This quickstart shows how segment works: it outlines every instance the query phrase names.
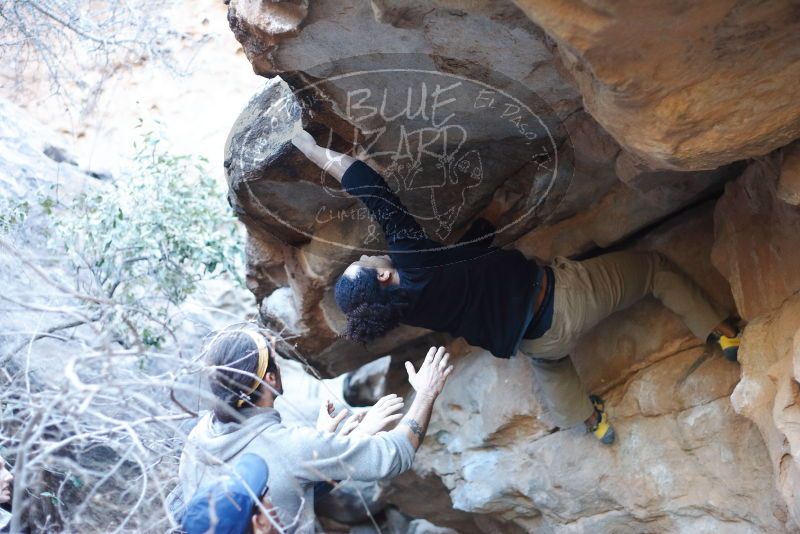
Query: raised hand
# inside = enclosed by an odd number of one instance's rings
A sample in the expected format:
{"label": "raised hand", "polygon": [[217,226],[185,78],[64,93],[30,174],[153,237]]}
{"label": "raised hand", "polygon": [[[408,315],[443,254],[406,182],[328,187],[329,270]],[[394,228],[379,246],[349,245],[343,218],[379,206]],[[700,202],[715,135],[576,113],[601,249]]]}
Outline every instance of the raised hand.
{"label": "raised hand", "polygon": [[395,394],[389,394],[379,399],[379,401],[368,410],[361,423],[355,428],[354,433],[373,435],[401,419],[403,414],[399,412],[403,409],[404,405],[403,399]]}
{"label": "raised hand", "polygon": [[344,436],[348,435],[354,431],[358,426],[366,415],[366,411],[362,411],[354,414],[346,420],[339,431],[339,434]]}
{"label": "raised hand", "polygon": [[278,534],[282,533],[284,528],[278,516],[277,511],[272,504],[268,496],[265,495],[262,499],[261,503],[266,511],[266,515],[260,508],[256,508],[255,512],[251,518],[251,530],[252,534]]}
{"label": "raised hand", "polygon": [[313,137],[306,130],[300,130],[291,140],[292,144],[297,148],[310,160],[337,180],[341,181],[345,172],[356,160],[351,156],[337,152],[328,147],[319,146]]}
{"label": "raised hand", "polygon": [[303,152],[305,148],[316,146],[316,142],[314,138],[306,130],[300,130],[291,140],[292,144]]}
{"label": "raised hand", "polygon": [[345,418],[348,413],[348,409],[343,409],[335,416],[333,415],[335,410],[331,400],[326,400],[320,406],[318,418],[316,424],[316,429],[322,432],[335,432],[336,429],[341,421]]}
{"label": "raised hand", "polygon": [[444,347],[431,347],[428,352],[424,361],[419,370],[415,371],[413,364],[407,361],[405,365],[409,378],[409,382],[417,394],[429,396],[434,399],[440,394],[447,380],[453,369],[452,365],[448,365],[449,356]]}

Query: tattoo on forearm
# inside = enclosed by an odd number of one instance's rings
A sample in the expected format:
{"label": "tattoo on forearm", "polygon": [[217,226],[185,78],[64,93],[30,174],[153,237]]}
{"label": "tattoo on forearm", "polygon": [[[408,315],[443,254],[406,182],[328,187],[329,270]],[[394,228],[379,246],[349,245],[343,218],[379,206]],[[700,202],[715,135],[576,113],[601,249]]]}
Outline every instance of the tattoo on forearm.
{"label": "tattoo on forearm", "polygon": [[426,429],[421,426],[417,421],[411,418],[407,418],[403,420],[403,421],[418,438],[421,443],[425,435]]}

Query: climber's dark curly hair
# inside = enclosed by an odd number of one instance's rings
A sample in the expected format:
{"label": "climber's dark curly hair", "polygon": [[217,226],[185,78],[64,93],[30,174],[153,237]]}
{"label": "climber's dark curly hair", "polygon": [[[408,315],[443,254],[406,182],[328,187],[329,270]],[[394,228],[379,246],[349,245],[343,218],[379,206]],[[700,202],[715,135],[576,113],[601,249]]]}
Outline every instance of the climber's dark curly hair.
{"label": "climber's dark curly hair", "polygon": [[384,335],[399,324],[403,314],[408,306],[407,293],[401,287],[394,285],[382,286],[377,279],[377,270],[370,268],[361,268],[355,277],[340,276],[335,286],[335,298],[339,307],[345,314],[347,318],[347,324],[342,335],[347,339],[361,343],[366,343]]}

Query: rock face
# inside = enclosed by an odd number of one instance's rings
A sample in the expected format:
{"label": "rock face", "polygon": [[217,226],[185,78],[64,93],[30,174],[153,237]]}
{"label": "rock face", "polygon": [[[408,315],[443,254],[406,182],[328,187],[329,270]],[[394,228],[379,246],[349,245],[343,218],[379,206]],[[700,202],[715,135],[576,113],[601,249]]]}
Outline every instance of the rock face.
{"label": "rock face", "polygon": [[[783,301],[800,289],[800,264],[797,256],[800,249],[800,211],[797,206],[785,202],[778,197],[779,185],[792,181],[792,175],[800,173],[800,169],[793,168],[791,157],[784,161],[785,151],[778,151],[769,157],[758,161],[749,167],[739,179],[729,184],[717,205],[715,226],[717,239],[713,253],[714,264],[729,280],[739,310],[743,318],[750,320],[763,315],[778,307]],[[788,152],[790,157],[796,153]]]}
{"label": "rock face", "polygon": [[[336,10],[326,3],[316,3],[303,20],[302,31],[276,34],[268,43],[260,35],[274,26],[270,10],[254,12],[233,1],[228,16],[257,72],[273,75],[234,123],[226,148],[225,165],[231,193],[230,200],[249,230],[249,284],[259,300],[265,321],[294,335],[294,348],[328,374],[340,374],[387,352],[407,351],[409,342],[420,336],[420,331],[401,327],[384,341],[364,349],[337,338],[344,320],[333,302],[330,287],[340,272],[362,253],[377,254],[386,250],[361,204],[344,194],[334,180],[310,163],[288,141],[302,123],[323,144],[342,152],[366,153],[387,176],[410,211],[435,239],[452,244],[480,210],[492,203],[505,214],[494,244],[506,245],[526,234],[522,248],[531,256],[543,258],[564,252],[572,254],[611,244],[697,200],[715,193],[739,168],[734,164],[703,172],[657,171],[625,151],[581,107],[577,92],[560,73],[561,63],[544,34],[512,5],[498,2],[471,11],[446,5],[427,10],[382,4],[353,3]],[[528,50],[513,56],[470,53],[483,47]],[[354,28],[353,35],[331,34],[331,24]],[[375,54],[363,44],[371,40],[387,52]],[[462,33],[469,28],[465,42],[452,36],[457,26]],[[323,61],[315,51],[321,47],[331,51]],[[241,32],[254,25],[260,32]]]}
{"label": "rock face", "polygon": [[797,206],[784,202],[781,185],[796,180],[796,144],[753,163],[737,181],[729,183],[715,210],[716,239],[713,258],[715,264],[728,279],[739,310],[744,318],[749,320],[741,348],[742,378],[731,397],[735,410],[756,423],[767,445],[777,486],[788,506],[795,523],[800,522],[800,472],[798,468],[798,436],[795,428],[800,419],[797,409],[798,381],[800,377],[800,278],[797,267],[798,239],[800,227],[800,210]]}
{"label": "rock face", "polygon": [[[231,203],[248,229],[248,285],[258,301],[261,320],[284,334],[283,351],[309,362],[325,376],[337,375],[388,354],[393,358],[379,381],[391,393],[406,387],[401,362],[419,357],[430,343],[446,343],[458,361],[412,471],[385,485],[382,497],[406,513],[463,532],[797,532],[799,519],[796,413],[800,273],[796,256],[800,246],[800,149],[790,142],[800,135],[800,105],[793,95],[800,80],[799,14],[789,3],[735,4],[721,0],[686,6],[659,2],[480,2],[391,0],[264,3],[230,0],[229,21],[256,73],[270,77],[235,122],[226,146],[225,163]],[[605,396],[620,439],[613,448],[602,447],[578,429],[556,429],[537,390],[535,372],[524,357],[502,360],[444,335],[404,326],[364,348],[337,337],[345,320],[333,301],[332,284],[349,263],[363,254],[380,254],[386,247],[365,210],[287,141],[302,126],[321,144],[358,156],[380,171],[430,236],[454,247],[475,216],[486,208],[503,213],[494,244],[515,247],[540,262],[559,256],[585,257],[616,248],[657,249],[678,264],[720,304],[747,322],[739,367],[693,337],[678,319],[651,298],[608,318],[582,339],[572,356],[588,388]]]}
{"label": "rock face", "polygon": [[[739,378],[739,368],[693,338],[677,318],[650,298],[628,310],[610,317],[586,336],[574,354],[579,371],[591,390],[604,394],[622,439],[611,449],[589,440],[580,428],[557,431],[549,423],[536,392],[534,372],[526,358],[501,361],[480,350],[468,349],[459,359],[454,374],[443,395],[429,430],[428,439],[415,464],[415,471],[426,477],[438,476],[447,487],[454,508],[508,521],[528,532],[782,532],[789,521],[785,505],[776,492],[771,472],[766,469],[767,451],[753,424],[733,411],[729,398]],[[699,282],[719,301],[731,305],[724,282],[698,250],[708,250],[713,240],[713,219],[707,205],[688,214],[680,224],[666,225],[635,246],[662,251]],[[421,510],[400,496],[397,503],[412,514]],[[432,498],[424,494],[413,500],[425,502]]]}
{"label": "rock face", "polygon": [[775,483],[788,506],[792,518],[796,524],[800,518],[800,471],[798,467],[798,438],[796,427],[800,415],[797,411],[798,377],[797,363],[800,346],[798,340],[798,317],[800,313],[800,299],[795,295],[773,312],[750,323],[746,331],[740,351],[740,359],[742,363],[742,379],[735,389],[731,398],[736,411],[755,422],[760,430],[768,449]]}
{"label": "rock face", "polygon": [[624,148],[661,168],[690,169],[710,169],[740,158],[763,155],[790,142],[800,135],[800,101],[795,97],[800,74],[800,12],[793,2],[743,3],[725,0],[678,4],[656,0],[629,0],[621,1],[514,0],[525,13],[557,41],[560,55],[580,88],[586,108]]}

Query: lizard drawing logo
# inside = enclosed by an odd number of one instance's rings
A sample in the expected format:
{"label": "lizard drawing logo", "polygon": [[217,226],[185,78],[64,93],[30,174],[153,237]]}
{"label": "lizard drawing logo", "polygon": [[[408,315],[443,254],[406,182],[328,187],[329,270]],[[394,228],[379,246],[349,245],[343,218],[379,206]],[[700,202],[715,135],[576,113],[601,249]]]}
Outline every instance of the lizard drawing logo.
{"label": "lizard drawing logo", "polygon": [[[432,218],[435,222],[435,232],[438,239],[445,242],[451,234],[459,215],[466,204],[469,190],[479,186],[484,180],[484,171],[479,151],[474,149],[461,154],[457,152],[436,158],[431,157],[412,159],[397,156],[385,170],[385,179],[395,192],[408,191],[426,191],[430,202],[430,214],[410,213],[420,219]],[[444,191],[448,187],[455,190],[456,203],[451,192]]]}

